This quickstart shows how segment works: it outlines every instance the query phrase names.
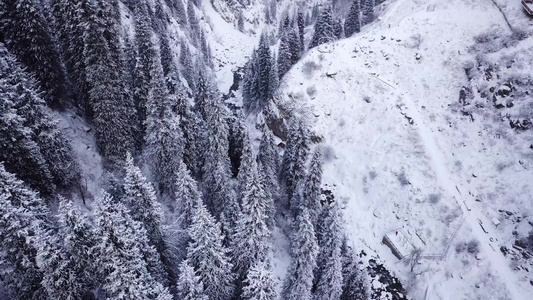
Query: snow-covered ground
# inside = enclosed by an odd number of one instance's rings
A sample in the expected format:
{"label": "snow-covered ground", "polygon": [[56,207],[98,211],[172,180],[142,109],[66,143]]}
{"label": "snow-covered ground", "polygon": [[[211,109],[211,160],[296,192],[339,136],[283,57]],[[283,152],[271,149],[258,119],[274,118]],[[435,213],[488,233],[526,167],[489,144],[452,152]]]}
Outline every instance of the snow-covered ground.
{"label": "snow-covered ground", "polygon": [[[518,133],[493,113],[475,116],[474,121],[451,108],[459,102],[459,91],[469,83],[463,66],[475,60],[477,54],[472,47],[478,34],[496,32],[504,36],[512,33],[503,16],[491,0],[399,0],[390,2],[381,19],[368,26],[357,36],[312,50],[287,74],[282,82],[281,105],[307,120],[317,133],[323,136],[326,149],[325,182],[345,204],[345,221],[355,248],[364,248],[379,256],[402,281],[413,299],[533,299],[532,275],[525,270],[515,271],[516,264],[501,253],[499,248],[514,241],[511,232],[522,225],[524,232],[533,228],[525,225],[533,207],[529,145],[532,140],[530,132]],[[381,242],[383,235],[400,228],[414,246],[422,251],[413,262],[409,258],[399,262]],[[508,18],[519,27],[531,21],[521,12]],[[519,44],[530,49],[533,41],[526,39]],[[511,211],[511,216],[497,210]]]}

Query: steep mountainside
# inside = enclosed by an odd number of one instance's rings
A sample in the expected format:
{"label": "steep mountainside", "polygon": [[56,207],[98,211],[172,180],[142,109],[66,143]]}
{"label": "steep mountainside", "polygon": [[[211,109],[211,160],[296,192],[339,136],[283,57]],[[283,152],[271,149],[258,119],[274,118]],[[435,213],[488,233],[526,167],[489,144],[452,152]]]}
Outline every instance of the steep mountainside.
{"label": "steep mountainside", "polygon": [[[364,245],[372,253],[379,255],[404,282],[412,299],[527,299],[532,292],[529,261],[500,251],[501,246],[511,250],[516,240],[525,237],[532,228],[531,143],[532,135],[529,129],[518,130],[509,125],[509,120],[531,120],[531,98],[525,90],[529,88],[532,39],[525,33],[516,34],[521,24],[528,24],[528,18],[520,9],[509,12],[517,25],[513,33],[496,6],[490,1],[429,1],[400,0],[391,2],[381,18],[355,37],[312,49],[281,81],[280,106],[307,121],[324,140],[326,151],[324,182],[345,204],[344,215],[353,245]],[[381,241],[385,233],[401,231],[416,250],[400,263]],[[514,101],[516,108],[499,108],[496,104],[507,99]],[[497,93],[507,83],[513,95]]]}

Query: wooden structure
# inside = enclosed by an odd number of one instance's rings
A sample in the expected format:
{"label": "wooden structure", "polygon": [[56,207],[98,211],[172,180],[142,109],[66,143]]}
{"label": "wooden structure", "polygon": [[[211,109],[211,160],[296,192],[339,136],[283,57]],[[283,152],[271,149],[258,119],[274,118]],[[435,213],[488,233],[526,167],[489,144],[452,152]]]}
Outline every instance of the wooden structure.
{"label": "wooden structure", "polygon": [[397,230],[391,232],[387,234],[383,237],[382,243],[388,246],[391,250],[394,255],[400,260],[409,255],[415,250],[414,247],[401,230]]}
{"label": "wooden structure", "polygon": [[522,0],[522,5],[526,11],[529,15],[533,15],[533,0]]}

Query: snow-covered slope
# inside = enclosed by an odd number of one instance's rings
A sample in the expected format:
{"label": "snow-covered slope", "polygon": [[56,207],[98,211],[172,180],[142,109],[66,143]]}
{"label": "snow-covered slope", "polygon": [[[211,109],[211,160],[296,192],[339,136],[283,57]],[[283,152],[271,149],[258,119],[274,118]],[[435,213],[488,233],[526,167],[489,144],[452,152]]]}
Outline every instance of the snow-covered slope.
{"label": "snow-covered slope", "polygon": [[[381,19],[367,27],[357,36],[312,50],[283,78],[280,101],[285,110],[291,110],[310,123],[316,132],[324,137],[327,156],[324,181],[346,205],[344,212],[347,227],[356,248],[365,248],[381,257],[404,283],[413,299],[532,299],[533,289],[529,282],[533,277],[527,271],[516,271],[512,261],[500,252],[500,245],[509,247],[514,238],[511,233],[531,215],[533,190],[530,179],[533,171],[519,162],[531,162],[531,133],[517,133],[493,114],[475,116],[474,121],[451,108],[458,103],[461,87],[469,84],[463,67],[475,59],[477,54],[472,48],[476,36],[489,31],[509,36],[511,32],[498,8],[489,0],[398,0],[391,1]],[[399,228],[422,253],[415,259],[407,258],[399,262],[381,242],[384,235]],[[511,216],[498,210],[510,211]],[[492,220],[502,223],[496,227]],[[527,39],[521,43],[532,43]]]}

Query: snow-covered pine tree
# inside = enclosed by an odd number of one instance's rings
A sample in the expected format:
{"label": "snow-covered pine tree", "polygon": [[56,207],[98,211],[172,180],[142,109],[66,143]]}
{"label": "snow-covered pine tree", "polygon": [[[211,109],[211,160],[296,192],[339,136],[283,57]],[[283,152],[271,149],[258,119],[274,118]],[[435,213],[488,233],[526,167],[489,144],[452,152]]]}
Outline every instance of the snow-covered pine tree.
{"label": "snow-covered pine tree", "polygon": [[220,101],[216,101],[209,96],[205,105],[206,123],[206,135],[210,138],[205,142],[203,155],[204,163],[202,168],[203,178],[203,193],[206,204],[214,216],[218,217],[223,210],[232,206],[232,200],[231,190],[228,184],[231,177],[231,165],[228,153],[229,149],[228,132],[228,126],[226,121],[224,107]]}
{"label": "snow-covered pine tree", "polygon": [[[288,199],[292,202],[298,186],[299,184],[303,184],[303,180],[305,179],[305,167],[310,148],[310,144],[309,131],[305,125],[300,121],[296,119],[291,120],[288,140],[281,167],[281,177],[287,189]],[[297,209],[297,203],[290,203],[291,209]]]}
{"label": "snow-covered pine tree", "polygon": [[181,163],[178,169],[178,173],[175,190],[173,207],[179,216],[178,218],[180,222],[181,228],[187,228],[191,226],[194,212],[198,204],[201,199],[201,195],[198,189],[196,181],[193,179],[184,163]]}
{"label": "snow-covered pine tree", "polygon": [[195,6],[199,6],[194,2],[196,0],[189,0],[187,7],[187,14],[190,31],[190,37],[193,45],[197,46],[199,49],[199,41],[201,29],[199,21],[196,15]]}
{"label": "snow-covered pine tree", "polygon": [[42,274],[37,265],[36,258],[38,251],[35,246],[35,242],[41,238],[38,234],[49,227],[47,220],[49,212],[42,199],[33,191],[27,188],[24,183],[6,170],[0,162],[0,242],[0,277],[2,278],[4,287],[13,299],[48,299],[47,293],[41,284]]}
{"label": "snow-covered pine tree", "polygon": [[241,299],[246,300],[273,300],[277,299],[276,287],[276,283],[272,272],[269,265],[267,263],[260,261],[256,261],[251,267],[248,272],[246,278],[243,283],[244,285],[241,297]]}
{"label": "snow-covered pine tree", "polygon": [[280,79],[289,71],[292,66],[292,56],[291,47],[290,34],[286,33],[282,35],[280,41],[280,45],[278,51],[278,59],[277,63],[279,76]]}
{"label": "snow-covered pine tree", "polygon": [[239,12],[237,26],[239,31],[244,33],[245,29],[244,18],[242,12],[240,14]]}
{"label": "snow-covered pine tree", "polygon": [[350,37],[355,33],[356,33],[360,32],[361,26],[361,18],[360,1],[362,0],[353,0],[353,2],[348,15],[345,21],[344,26],[345,35],[346,37]]}
{"label": "snow-covered pine tree", "polygon": [[[147,267],[151,274],[158,282],[167,283],[169,272],[170,263],[168,260],[167,246],[164,240],[161,226],[162,222],[162,211],[161,206],[157,200],[153,187],[145,178],[138,167],[134,164],[133,159],[129,153],[126,156],[124,187],[125,193],[122,199],[129,209],[130,214],[133,220],[143,225],[146,233],[149,245],[153,247],[157,250],[156,256],[152,259],[152,263],[148,263]],[[164,269],[165,265],[167,269],[165,273]],[[164,266],[161,261],[165,262]]]}
{"label": "snow-covered pine tree", "polygon": [[[275,97],[279,87],[279,73],[277,65],[277,58],[275,53],[272,53],[270,66],[271,64],[270,76],[269,81],[270,87],[268,88],[272,91],[272,95],[273,99]],[[263,108],[264,108],[268,106],[268,102],[272,101],[272,99],[269,99],[267,103]]]}
{"label": "snow-covered pine tree", "polygon": [[313,271],[317,265],[316,261],[318,252],[318,247],[313,224],[311,222],[308,210],[304,209],[298,216],[296,220],[296,227],[291,237],[291,253],[292,259],[283,288],[283,298],[289,300],[308,300],[312,299],[312,289],[314,278]]}
{"label": "snow-covered pine tree", "polygon": [[90,115],[90,109],[87,102],[87,91],[85,81],[85,68],[83,54],[85,45],[83,39],[84,28],[78,24],[86,24],[88,21],[88,15],[90,12],[88,9],[88,1],[51,0],[52,13],[54,17],[54,28],[56,32],[56,37],[59,43],[63,60],[65,64],[68,76],[73,85],[73,90],[76,95],[74,104],[83,109]]}
{"label": "snow-covered pine tree", "polygon": [[166,78],[171,72],[175,71],[176,66],[175,65],[171,47],[170,46],[169,38],[168,34],[165,32],[160,35],[159,40],[159,45],[160,59],[163,72],[163,76]]}
{"label": "snow-covered pine tree", "polygon": [[200,277],[195,274],[195,270],[189,263],[187,259],[186,259],[181,262],[179,269],[180,274],[179,279],[177,283],[177,290],[179,299],[184,300],[208,300],[208,299],[204,292],[204,287]]}
{"label": "snow-covered pine tree", "polygon": [[145,157],[151,172],[155,180],[158,184],[159,192],[165,195],[172,195],[175,184],[178,166],[182,162],[185,143],[180,126],[180,121],[178,117],[172,109],[175,104],[175,98],[170,96],[167,86],[164,81],[163,71],[157,55],[153,60],[153,62],[150,73],[150,85],[148,95],[146,128],[145,147]]}
{"label": "snow-covered pine tree", "polygon": [[255,156],[252,150],[252,146],[250,138],[246,128],[244,127],[242,131],[243,135],[242,140],[242,147],[241,156],[238,174],[237,178],[239,183],[239,190],[242,194],[246,190],[246,186],[250,181],[253,174],[258,170],[254,170],[254,167],[256,167],[255,160]]}
{"label": "snow-covered pine tree", "polygon": [[257,62],[259,70],[257,76],[258,84],[258,97],[255,102],[252,102],[250,109],[255,111],[256,110],[264,107],[273,96],[274,92],[271,88],[272,88],[271,79],[271,70],[272,66],[271,53],[267,37],[264,32],[261,36],[259,46],[257,50]]}
{"label": "snow-covered pine tree", "polygon": [[277,195],[279,190],[278,177],[280,165],[279,155],[271,132],[266,126],[263,130],[263,135],[260,143],[259,150],[257,158],[258,164],[258,168],[259,172],[263,174],[264,181],[266,189],[272,196],[274,199]]}
{"label": "snow-covered pine tree", "polygon": [[300,53],[303,53],[305,50],[304,35],[305,27],[305,23],[304,14],[302,10],[299,10],[297,16],[297,20],[298,32],[300,48]]}
{"label": "snow-covered pine tree", "polygon": [[229,155],[231,163],[232,171],[232,177],[238,177],[241,170],[242,159],[244,159],[243,154],[245,146],[245,143],[248,138],[247,133],[247,129],[245,123],[245,118],[243,114],[242,110],[233,110],[227,119],[228,126],[229,132]]}
{"label": "snow-covered pine tree", "polygon": [[88,22],[84,32],[83,39],[85,46],[83,53],[89,104],[94,114],[95,133],[99,149],[104,157],[114,162],[121,161],[127,151],[131,151],[135,145],[133,131],[135,113],[131,103],[123,98],[124,83],[121,63],[119,59],[120,55],[113,53],[116,49],[120,49],[120,45],[112,45],[112,41],[118,43],[116,36],[111,38],[107,35],[117,35],[119,34],[106,24],[109,12],[94,4],[88,3],[87,8],[90,12]]}
{"label": "snow-covered pine tree", "polygon": [[185,93],[185,88],[177,79],[176,81],[169,83],[169,91],[175,105],[175,110],[179,117],[179,124],[183,137],[184,142],[183,161],[184,162],[194,178],[199,178],[201,173],[201,169],[202,135],[205,125],[205,124],[192,108],[191,104],[191,100]]}
{"label": "snow-covered pine tree", "polygon": [[213,94],[211,90],[210,82],[205,73],[206,71],[202,69],[197,75],[196,81],[196,88],[194,97],[195,103],[194,107],[197,112],[204,122],[208,122],[207,121],[209,117],[209,111],[211,106],[215,100],[213,98]]}
{"label": "snow-covered pine tree", "polygon": [[317,21],[315,24],[315,30],[312,39],[310,43],[309,48],[313,48],[319,45],[333,41],[335,38],[333,26],[333,22],[332,11],[330,6],[324,6],[321,11]]}
{"label": "snow-covered pine tree", "polygon": [[66,72],[61,60],[60,56],[46,19],[43,12],[43,8],[40,1],[27,0],[7,0],[2,3],[6,6],[0,13],[0,28],[8,49],[17,56],[19,61],[27,67],[36,77],[43,91],[45,92],[44,97],[47,103],[54,107],[62,107],[68,99],[68,92]]}
{"label": "snow-covered pine tree", "polygon": [[342,22],[340,19],[336,19],[338,20],[335,20],[333,25],[334,33],[336,39],[340,39],[343,37],[344,31],[343,27]]}
{"label": "snow-covered pine tree", "polygon": [[196,83],[196,75],[198,72],[193,63],[192,55],[190,51],[188,44],[183,41],[180,45],[180,54],[179,59],[182,70],[182,74],[186,80],[190,90],[195,91],[197,90]]}
{"label": "snow-covered pine tree", "polygon": [[343,287],[342,290],[341,300],[351,300],[353,299],[370,300],[370,289],[368,280],[368,276],[365,269],[361,265],[358,257],[348,245],[346,237],[343,240],[341,251],[342,257]]}
{"label": "snow-covered pine tree", "polygon": [[70,143],[63,135],[57,126],[57,122],[51,118],[47,110],[45,103],[40,97],[40,92],[35,82],[29,74],[6,52],[0,51],[0,60],[5,63],[0,69],[7,77],[0,76],[0,81],[4,82],[4,86],[11,96],[16,96],[10,103],[15,104],[17,114],[21,116],[24,120],[23,125],[30,133],[32,140],[36,142],[43,157],[55,185],[65,188],[76,186],[79,182],[80,177],[78,164],[74,160]]}
{"label": "snow-covered pine tree", "polygon": [[245,111],[249,111],[255,103],[259,96],[259,68],[256,50],[254,50],[251,55],[250,59],[248,61],[245,66],[245,71],[243,79],[243,86],[242,90],[243,98],[243,104]]}
{"label": "snow-covered pine tree", "polygon": [[135,43],[138,57],[136,63],[134,71],[134,90],[133,95],[138,117],[141,123],[141,134],[144,138],[146,134],[146,128],[147,108],[152,81],[151,80],[151,74],[156,63],[157,50],[153,42],[154,36],[150,18],[148,14],[149,9],[145,1],[140,1],[135,6],[134,15]]}
{"label": "snow-covered pine tree", "polygon": [[298,30],[293,27],[288,31],[289,39],[289,46],[291,54],[291,66],[296,64],[300,59],[300,57],[301,49],[299,36],[297,31]]}
{"label": "snow-covered pine tree", "polygon": [[[81,299],[85,296],[89,295],[96,285],[98,279],[95,275],[97,269],[94,263],[96,259],[94,250],[97,243],[97,240],[92,226],[87,219],[72,202],[60,197],[58,221],[59,219],[59,230],[56,236],[49,235],[47,238],[52,240],[44,241],[45,249],[41,249],[38,258],[39,267],[43,272],[43,277],[42,284],[46,289],[50,297],[54,299]],[[62,241],[62,245],[56,241]]]}
{"label": "snow-covered pine tree", "polygon": [[166,0],[175,3],[174,7],[175,9],[175,13],[177,20],[180,25],[186,26],[188,22],[187,17],[187,15],[184,3],[183,4],[183,0]]}
{"label": "snow-covered pine tree", "polygon": [[105,192],[102,198],[98,200],[96,221],[97,225],[96,233],[100,241],[95,249],[98,272],[102,279],[102,287],[108,297],[115,299],[162,299],[169,300],[173,298],[168,291],[149,271],[149,266],[152,260],[157,254],[155,248],[149,244],[146,231],[141,224],[130,217],[129,212],[124,205],[114,200]]}
{"label": "snow-covered pine tree", "polygon": [[270,247],[270,238],[271,234],[267,224],[270,217],[268,213],[273,210],[270,195],[266,192],[258,174],[256,162],[252,159],[247,167],[250,170],[242,189],[241,209],[237,215],[235,227],[231,241],[232,243],[232,256],[236,270],[242,280],[244,279],[250,267],[257,261],[265,261]]}
{"label": "snow-covered pine tree", "polygon": [[323,162],[322,151],[320,146],[317,146],[314,151],[311,160],[309,168],[308,173],[305,179],[304,189],[304,193],[302,199],[303,203],[300,203],[300,209],[307,208],[311,216],[311,219],[314,225],[316,225],[319,218],[318,218],[321,211],[321,204],[320,200],[322,177],[323,172],[322,168]]}
{"label": "snow-covered pine tree", "polygon": [[374,14],[375,0],[361,0],[362,2],[362,25],[365,25],[371,23],[374,19]]}
{"label": "snow-covered pine tree", "polygon": [[317,227],[317,239],[319,247],[319,251],[317,259],[317,268],[315,274],[316,287],[315,294],[315,299],[320,300],[339,300],[342,293],[343,284],[342,261],[341,251],[342,243],[342,235],[343,229],[340,208],[337,203],[326,203],[322,208]]}
{"label": "snow-covered pine tree", "polygon": [[215,220],[208,211],[204,204],[200,200],[192,219],[192,224],[189,229],[189,234],[191,238],[187,251],[187,259],[204,285],[206,295],[210,299],[232,299],[234,292],[234,275],[231,271],[233,267],[228,256],[228,250],[222,244],[223,236],[220,229],[220,225]]}
{"label": "snow-covered pine tree", "polygon": [[21,78],[10,78],[13,71],[9,66],[14,63],[14,58],[8,54],[7,50],[0,43],[0,87],[0,96],[2,100],[0,103],[0,159],[5,165],[5,167],[9,172],[16,173],[19,178],[25,181],[33,188],[40,191],[44,194],[51,194],[55,189],[50,172],[45,159],[40,150],[39,146],[34,140],[34,136],[31,129],[27,128],[25,124],[26,119],[17,112],[17,105],[20,97],[19,91],[24,89],[17,88],[17,84],[22,86],[23,82],[12,81],[13,79],[24,80]]}

